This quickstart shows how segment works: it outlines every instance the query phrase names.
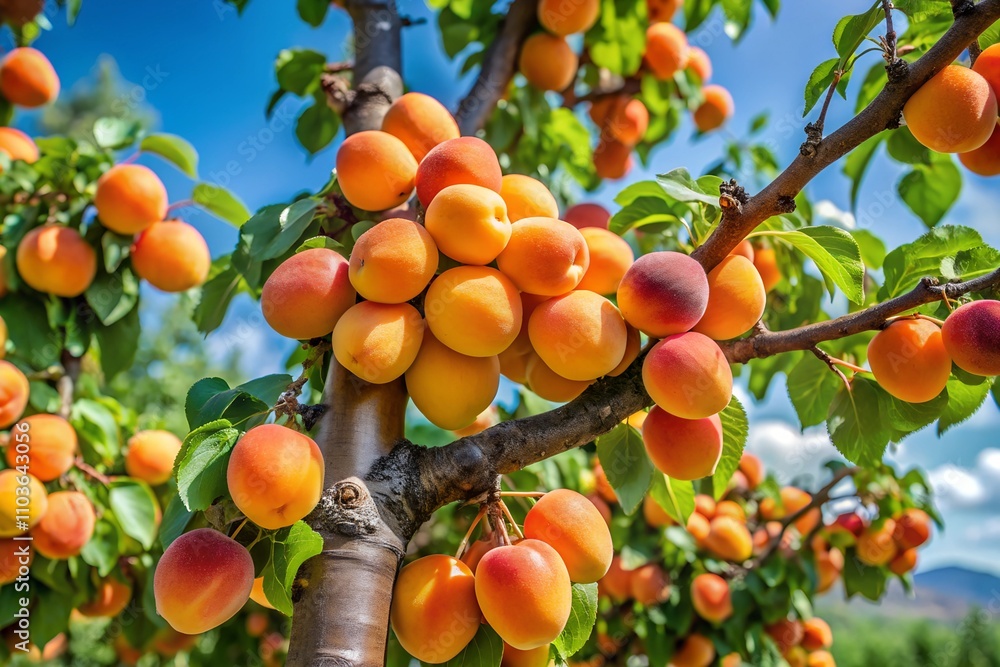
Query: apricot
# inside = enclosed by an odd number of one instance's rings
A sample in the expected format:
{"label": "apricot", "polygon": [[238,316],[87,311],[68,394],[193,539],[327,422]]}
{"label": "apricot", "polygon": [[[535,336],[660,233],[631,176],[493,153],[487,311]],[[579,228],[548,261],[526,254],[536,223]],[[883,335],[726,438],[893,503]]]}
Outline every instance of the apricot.
{"label": "apricot", "polygon": [[26,418],[13,427],[12,436],[7,446],[6,457],[7,464],[12,468],[27,465],[30,473],[43,482],[48,482],[56,479],[72,468],[78,447],[76,432],[67,420],[59,415],[49,414],[36,414]]}
{"label": "apricot", "polygon": [[145,652],[132,646],[124,634],[119,634],[114,640],[113,645],[116,657],[123,663],[132,667],[141,659]]}
{"label": "apricot", "polygon": [[524,521],[524,534],[526,538],[545,542],[556,550],[564,562],[571,581],[579,583],[590,583],[598,581],[608,572],[613,555],[613,546],[610,532],[600,512],[585,496],[572,490],[558,489],[545,494],[528,512]]}
{"label": "apricot", "polygon": [[607,374],[610,376],[618,376],[628,369],[637,358],[641,350],[641,334],[637,329],[626,323],[626,343],[624,355],[618,365]]}
{"label": "apricot", "polygon": [[643,500],[643,516],[649,526],[656,528],[668,527],[676,524],[674,520],[652,496],[647,494]]}
{"label": "apricot", "polygon": [[351,283],[360,295],[366,299],[383,303],[402,303],[414,298],[422,292],[437,271],[439,257],[437,248],[431,236],[424,227],[412,221],[394,217],[380,222],[360,236],[351,251],[349,275]]}
{"label": "apricot", "polygon": [[675,416],[687,419],[702,419],[721,412],[729,403],[732,393],[732,373],[724,354],[716,343],[702,334],[690,332],[666,337],[655,345],[645,357],[642,372],[644,385],[650,396],[659,407]]}
{"label": "apricot", "polygon": [[766,301],[766,291],[760,276],[751,261],[741,256],[729,255],[708,274],[709,291],[708,304],[704,314],[692,330],[703,334],[715,340],[725,340],[737,337],[750,330],[763,314]]}
{"label": "apricot", "polygon": [[500,353],[498,358],[501,374],[513,382],[524,385],[527,385],[527,366],[534,352],[521,353],[515,350],[513,345]]}
{"label": "apricot", "polygon": [[78,607],[78,611],[85,616],[113,618],[123,611],[128,605],[132,597],[132,585],[113,576],[109,576],[99,583],[94,597],[86,603]]}
{"label": "apricot", "polygon": [[125,463],[126,472],[131,477],[142,480],[153,486],[164,484],[170,479],[175,459],[182,448],[182,441],[171,432],[160,430],[148,430],[138,432],[129,440]]}
{"label": "apricot", "polygon": [[777,262],[776,254],[774,248],[764,247],[756,247],[754,250],[754,256],[753,263],[759,274],[765,287],[765,290],[769,292],[782,280],[782,274]]}
{"label": "apricot", "polygon": [[730,589],[727,581],[718,575],[710,573],[705,573],[697,576],[692,580],[691,587],[692,604],[697,614],[704,619],[715,624],[721,623],[730,617],[733,613]]}
{"label": "apricot", "polygon": [[745,523],[747,518],[744,508],[736,502],[731,500],[722,500],[717,503],[715,517],[725,516],[730,517],[741,523]]}
{"label": "apricot", "polygon": [[610,137],[627,146],[633,146],[641,141],[645,135],[649,124],[649,113],[644,104],[638,99],[625,97],[612,107],[605,121],[604,127]]}
{"label": "apricot", "polygon": [[714,661],[716,654],[714,646],[711,640],[701,634],[693,634],[684,639],[679,649],[674,652],[667,667],[709,667]]}
{"label": "apricot", "polygon": [[477,185],[499,193],[502,186],[502,172],[495,151],[484,141],[475,137],[462,137],[447,140],[437,145],[425,156],[417,170],[415,179],[417,195],[420,202],[426,209],[439,192],[450,185],[463,184]]}
{"label": "apricot", "polygon": [[646,0],[647,10],[647,17],[650,22],[671,21],[673,17],[683,4],[683,0]]}
{"label": "apricot", "polygon": [[493,261],[507,245],[512,232],[511,221],[508,217],[508,206],[501,194],[477,185],[460,184],[449,186],[440,191],[427,208],[424,220],[425,227],[442,253],[464,264],[484,265]]}
{"label": "apricot", "polygon": [[629,99],[629,95],[618,93],[611,93],[597,96],[591,103],[588,110],[588,114],[593,122],[599,129],[603,129],[611,112],[615,106]]}
{"label": "apricot", "polygon": [[571,47],[563,37],[541,32],[530,36],[523,42],[518,62],[520,72],[533,87],[543,91],[563,91],[573,83],[578,67],[578,57]]}
{"label": "apricot", "polygon": [[734,113],[734,101],[728,90],[718,84],[712,84],[702,88],[703,101],[695,111],[693,116],[695,125],[700,132],[709,132],[722,126]]}
{"label": "apricot", "polygon": [[699,47],[692,46],[689,52],[689,56],[687,68],[694,72],[702,84],[708,83],[711,78],[713,71],[711,61],[707,53]]}
{"label": "apricot", "polygon": [[609,137],[602,136],[594,150],[593,161],[596,175],[600,178],[606,180],[617,180],[622,178],[630,172],[634,164],[632,156],[632,147],[628,145]]}
{"label": "apricot", "polygon": [[553,402],[562,403],[571,401],[583,393],[591,383],[591,381],[581,381],[568,379],[560,375],[550,368],[537,353],[532,352],[528,356],[526,371],[527,386],[540,397]]}
{"label": "apricot", "polygon": [[500,667],[547,667],[550,663],[549,653],[550,655],[549,645],[545,645],[532,649],[521,651],[505,643],[504,646]]}
{"label": "apricot", "polygon": [[810,652],[828,648],[833,644],[833,635],[830,627],[822,618],[814,617],[802,622],[803,631],[803,636],[801,645],[805,650]]}
{"label": "apricot", "polygon": [[1000,47],[996,44],[994,44],[983,50],[972,66],[972,70],[985,78],[995,93],[1000,90]]}
{"label": "apricot", "polygon": [[686,67],[690,56],[690,49],[686,35],[681,29],[669,22],[657,22],[648,26],[646,34],[646,41],[645,62],[656,78],[660,80],[667,80]]}
{"label": "apricot", "polygon": [[579,229],[587,227],[595,227],[607,229],[611,215],[609,211],[601,205],[596,203],[580,203],[572,206],[567,209],[563,215],[562,219]]}
{"label": "apricot", "polygon": [[895,526],[893,537],[899,549],[904,551],[918,547],[927,542],[930,536],[931,529],[930,518],[925,511],[918,508],[908,508],[895,517]]}
{"label": "apricot", "polygon": [[[970,171],[981,176],[990,177],[1000,175],[1000,128],[996,128],[988,140],[981,146],[971,151],[959,153],[959,161]],[[2,139],[0,139],[0,149],[2,149]]]}
{"label": "apricot", "polygon": [[399,97],[388,108],[382,122],[381,130],[399,139],[409,150],[418,164],[429,151],[442,142],[460,137],[460,130],[453,116],[441,103],[431,96],[416,92],[410,92]]}
{"label": "apricot", "polygon": [[952,360],[944,344],[941,329],[935,323],[922,319],[905,319],[892,322],[872,339],[868,347],[868,361],[877,382],[887,392],[900,400],[912,403],[922,403],[932,400],[944,390],[951,372]]}
{"label": "apricot", "polygon": [[789,667],[807,667],[808,655],[805,649],[800,646],[791,647],[783,652],[782,656]]}
{"label": "apricot", "polygon": [[572,600],[570,576],[558,552],[546,543],[535,539],[525,539],[512,546],[501,546],[486,553],[480,561],[475,578],[476,596],[485,619],[507,644],[521,650],[533,649],[549,644],[560,635],[569,617]]}
{"label": "apricot", "polygon": [[979,300],[962,305],[949,315],[941,329],[942,340],[947,352],[952,359],[962,370],[976,375],[987,376],[1000,375],[1000,301],[992,300]]}
{"label": "apricot", "polygon": [[153,224],[165,220],[168,208],[167,190],[157,175],[145,166],[133,164],[124,164],[112,167],[99,178],[94,198],[94,202],[100,221],[106,228],[123,235],[132,235],[147,229]]}
{"label": "apricot", "polygon": [[91,284],[96,276],[97,260],[95,251],[81,236],[77,230],[54,223],[50,223],[33,229],[24,236],[17,248],[16,265],[19,273],[26,284],[39,291],[62,297],[76,297],[83,293]]}
{"label": "apricot", "polygon": [[39,157],[39,149],[33,140],[25,133],[15,128],[7,127],[0,127],[0,152],[7,154],[11,160],[21,160],[30,164],[36,162]]}
{"label": "apricot", "polygon": [[304,340],[324,336],[330,333],[341,316],[355,303],[356,294],[350,278],[348,262],[334,250],[323,248],[311,248],[295,254],[281,263],[265,281],[261,294],[261,307],[265,319],[276,332],[290,338]]}
{"label": "apricot", "polygon": [[593,470],[595,482],[595,488],[600,497],[609,503],[617,503],[618,499],[614,489],[609,482],[603,468],[599,463],[595,463]]}
{"label": "apricot", "polygon": [[720,663],[720,667],[742,667],[743,663],[741,656],[737,653],[731,653],[722,657]]}
{"label": "apricot", "polygon": [[39,50],[29,47],[20,47],[10,50],[0,63],[0,93],[12,104],[23,107],[32,108],[48,104],[57,98],[60,88],[60,81],[50,61]]}
{"label": "apricot", "polygon": [[245,625],[247,634],[252,637],[262,637],[267,631],[269,627],[269,620],[266,614],[259,612],[254,612],[247,615]]}
{"label": "apricot", "polygon": [[369,211],[380,211],[393,208],[405,202],[410,197],[414,190],[418,164],[407,144],[392,134],[383,131],[365,130],[348,136],[341,145],[336,155],[336,171],[338,184],[344,196],[352,206]]}
{"label": "apricot", "polygon": [[902,576],[911,571],[916,567],[918,556],[916,548],[912,548],[900,551],[896,557],[889,563],[889,570],[898,576]]}
{"label": "apricot", "polygon": [[278,424],[263,424],[247,431],[232,450],[227,469],[228,488],[235,504],[248,518],[260,527],[271,530],[289,526],[306,516],[316,506],[322,492],[325,471],[323,457],[317,444],[307,435]]}
{"label": "apricot", "polygon": [[435,554],[417,559],[401,569],[395,585],[390,613],[391,625],[402,647],[416,659],[430,663],[446,662],[460,653],[476,634],[480,626],[481,614],[476,592],[476,579],[467,565],[451,556]]}
{"label": "apricot", "polygon": [[651,563],[640,567],[633,571],[630,581],[632,598],[644,606],[650,606],[659,604],[669,599],[671,588],[670,580],[663,568],[656,564]]}
{"label": "apricot", "polygon": [[807,656],[806,667],[837,667],[834,658],[830,652],[823,650],[818,651],[814,651]]}
{"label": "apricot", "polygon": [[93,535],[96,519],[94,507],[84,494],[74,491],[59,491],[48,495],[48,503],[47,510],[31,531],[34,548],[41,554],[52,560],[69,558],[78,555]]}
{"label": "apricot", "polygon": [[175,631],[189,635],[201,633],[218,626],[230,619],[241,609],[249,598],[254,579],[254,564],[249,552],[241,545],[225,535],[210,528],[201,528],[181,535],[169,545],[156,565],[153,584],[156,611]]}
{"label": "apricot", "polygon": [[698,262],[687,255],[670,251],[659,251],[640,256],[623,276],[617,292],[618,303],[623,315],[628,322],[650,337],[659,338],[688,331],[697,324],[706,311],[709,299],[709,285],[706,273]]}
{"label": "apricot", "polygon": [[170,293],[182,292],[203,284],[208,276],[211,266],[211,255],[207,244],[196,228],[180,220],[168,220],[155,223],[140,233],[131,250],[132,265],[138,276],[162,291]]}
{"label": "apricot", "polygon": [[671,478],[684,481],[699,479],[713,475],[721,458],[723,442],[722,427],[718,414],[706,418],[689,420],[675,416],[654,405],[643,425],[642,436],[646,451],[655,467]]}
{"label": "apricot", "polygon": [[455,351],[442,343],[429,331],[425,331],[417,357],[405,374],[406,387],[416,407],[430,421],[442,429],[451,430],[465,428],[474,422],[477,416],[493,402],[499,386],[499,362],[496,356],[486,357],[471,357]]}
{"label": "apricot", "polygon": [[334,355],[340,364],[363,380],[376,384],[388,383],[402,376],[416,358],[424,332],[424,322],[416,308],[406,303],[396,304],[385,304],[369,301],[365,301],[352,306],[341,316],[333,330],[332,343]]}
{"label": "apricot", "polygon": [[730,255],[735,255],[742,256],[753,262],[755,258],[755,251],[751,242],[747,239],[743,239],[730,253]]}
{"label": "apricot", "polygon": [[534,309],[529,322],[529,336],[533,349],[551,369],[561,376],[571,380],[584,381],[594,380],[615,369],[624,356],[627,339],[626,325],[620,313],[611,301],[591,291],[573,291],[546,301]]}
{"label": "apricot", "polygon": [[498,270],[482,266],[460,266],[444,272],[431,283],[424,300],[424,310],[428,327],[438,340],[459,353],[475,357],[492,357],[509,347],[517,337],[522,324],[522,304],[517,288],[511,280]]}
{"label": "apricot", "polygon": [[708,519],[714,518],[717,508],[717,504],[712,496],[705,494],[697,494],[695,497],[695,511]]}
{"label": "apricot", "polygon": [[461,557],[461,561],[475,574],[478,564],[482,558],[487,552],[500,545],[495,540],[490,537],[485,537],[481,539],[471,542],[465,552]]}
{"label": "apricot", "polygon": [[689,517],[685,527],[688,533],[691,534],[697,545],[702,546],[710,531],[710,520],[698,512],[694,512]]}
{"label": "apricot", "polygon": [[8,361],[0,360],[0,428],[8,428],[20,418],[27,407],[30,388],[27,378],[21,370]]}
{"label": "apricot", "polygon": [[792,619],[783,619],[775,623],[765,627],[765,631],[776,644],[780,652],[785,653],[790,649],[800,645],[804,636],[804,631],[802,623],[798,620]]}
{"label": "apricot", "polygon": [[634,261],[634,253],[628,243],[618,235],[605,229],[594,227],[586,227],[579,230],[586,242],[590,258],[590,265],[576,289],[593,291],[599,294],[612,294],[616,293],[621,280]]}
{"label": "apricot", "polygon": [[624,570],[621,565],[621,559],[616,554],[613,558],[607,573],[599,582],[599,588],[601,592],[615,602],[620,603],[629,599],[632,594],[631,580],[634,573],[634,570]]}
{"label": "apricot", "polygon": [[509,220],[512,224],[524,218],[537,217],[559,218],[558,205],[553,195],[543,183],[531,177],[519,174],[509,174],[503,176],[500,195],[505,203]]}
{"label": "apricot", "polygon": [[537,11],[539,22],[546,31],[558,36],[565,36],[585,32],[596,23],[600,10],[600,0],[574,0],[570,3],[563,0],[540,0]]}
{"label": "apricot", "polygon": [[839,579],[844,566],[844,557],[841,551],[837,549],[831,549],[825,552],[818,553],[816,557],[817,579],[818,577],[817,593],[823,593],[829,590],[836,582]]}
{"label": "apricot", "polygon": [[923,145],[932,150],[943,153],[959,153],[971,151],[984,145],[995,129],[998,115],[997,99],[988,81],[980,74],[963,66],[949,65],[940,71],[912,95],[903,107],[903,117],[913,136]]}
{"label": "apricot", "polygon": [[0,539],[0,586],[12,583],[20,576],[27,577],[29,570],[34,558],[34,552],[31,548],[30,542],[10,539]]}
{"label": "apricot", "polygon": [[612,519],[612,511],[610,506],[598,493],[592,493],[586,496],[588,500],[592,503],[599,512],[604,520],[606,524],[610,526]]}
{"label": "apricot", "polygon": [[719,558],[738,563],[748,560],[753,555],[753,542],[752,537],[745,524],[729,516],[717,516],[710,521],[710,530],[704,541],[703,546]]}
{"label": "apricot", "polygon": [[166,627],[158,630],[150,641],[149,647],[156,653],[164,657],[171,657],[181,652],[191,650],[196,644],[199,636],[181,633],[171,627]]}
{"label": "apricot", "polygon": [[48,500],[44,486],[37,478],[30,474],[24,475],[13,469],[0,470],[0,538],[8,538],[20,535],[28,531],[18,526],[19,521],[27,523],[29,528],[35,527],[48,511]]}
{"label": "apricot", "polygon": [[273,605],[268,601],[263,589],[263,577],[259,577],[254,579],[249,597],[252,600],[263,607],[270,609],[274,609]]}
{"label": "apricot", "polygon": [[856,553],[858,560],[867,565],[876,567],[889,564],[897,555],[898,549],[893,539],[895,528],[895,520],[888,519],[880,526],[870,526],[857,538]]}
{"label": "apricot", "polygon": [[522,325],[517,337],[508,349],[516,354],[525,355],[534,351],[530,341],[529,328],[529,324],[530,318],[537,306],[552,298],[549,296],[531,294],[527,292],[521,292],[522,312]]}
{"label": "apricot", "polygon": [[535,217],[522,219],[513,225],[511,238],[497,259],[498,268],[513,281],[521,291],[544,296],[555,296],[564,294],[576,288],[589,267],[590,259],[586,242],[582,234],[570,224],[554,218]]}
{"label": "apricot", "polygon": [[751,490],[754,489],[762,483],[765,477],[765,472],[763,464],[759,458],[748,452],[743,452],[739,464],[739,469],[744,475]]}
{"label": "apricot", "polygon": [[[761,515],[766,519],[781,519],[795,514],[802,510],[811,503],[812,497],[809,493],[795,487],[783,487],[780,492],[781,503],[780,507],[772,498],[766,498],[761,501],[760,508]],[[809,534],[821,520],[821,511],[817,508],[807,512],[799,518],[793,524],[800,534],[804,536]]]}

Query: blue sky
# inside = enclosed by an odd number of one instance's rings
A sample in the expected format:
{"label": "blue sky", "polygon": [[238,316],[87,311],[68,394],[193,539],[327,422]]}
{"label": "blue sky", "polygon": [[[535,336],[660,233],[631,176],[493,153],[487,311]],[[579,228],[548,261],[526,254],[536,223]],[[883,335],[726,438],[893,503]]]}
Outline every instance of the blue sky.
{"label": "blue sky", "polygon": [[[300,190],[322,186],[333,164],[334,146],[311,158],[295,142],[293,121],[303,102],[287,97],[268,121],[263,107],[274,88],[273,60],[283,47],[308,47],[326,53],[330,61],[342,60],[350,23],[345,13],[332,8],[324,25],[315,30],[297,19],[292,1],[254,0],[242,17],[219,0],[181,0],[157,3],[86,0],[76,25],[69,29],[60,13],[50,15],[54,28],[35,43],[53,62],[66,88],[89,75],[102,54],[114,56],[125,79],[137,85],[124,91],[121,104],[146,103],[159,110],[161,130],[184,136],[199,149],[201,178],[228,186],[252,208],[287,199]],[[763,135],[787,165],[803,139],[802,90],[812,67],[835,54],[829,36],[841,15],[866,11],[869,1],[847,0],[835,3],[786,1],[775,23],[758,10],[755,24],[739,45],[731,44],[717,15],[692,35],[692,41],[709,51],[715,70],[714,80],[733,91],[737,114],[728,127],[739,137],[756,114],[768,110],[773,123]],[[901,465],[926,467],[941,491],[948,528],[925,552],[922,568],[955,562],[1000,573],[1000,565],[992,556],[1000,546],[1000,450],[989,448],[1000,429],[1000,411],[990,403],[973,420],[938,439],[930,429],[912,436],[891,457]],[[777,383],[762,404],[751,406],[751,447],[789,478],[814,474],[819,462],[833,452],[823,431],[800,434],[782,383]],[[470,83],[442,53],[433,17],[421,1],[401,0],[401,13],[431,20],[404,31],[405,75],[410,88],[436,96],[453,109]],[[898,166],[880,159],[870,171],[860,199],[858,225],[869,227],[894,247],[923,233],[922,224],[892,195],[902,171]],[[256,305],[244,300],[230,314],[222,330],[210,336],[207,344],[221,354],[238,345],[257,365],[247,371],[258,375],[280,368],[291,345],[267,330]],[[1000,208],[1000,188],[993,182],[967,174],[961,200],[944,222],[975,226],[992,245],[1000,244],[996,213]],[[723,138],[714,135],[692,144],[689,123],[671,142],[655,151],[650,168],[629,174],[628,182],[683,166],[697,173],[717,158]],[[836,164],[808,188],[814,201],[829,200],[833,210],[848,208],[849,185]],[[232,249],[237,235],[232,227],[194,209],[182,213],[203,232],[216,256]],[[173,202],[187,198],[192,182],[156,158],[142,158],[164,178]],[[836,127],[849,118],[854,103],[835,99],[827,126]],[[609,204],[623,183],[607,184],[592,198]],[[34,123],[30,114],[21,114],[16,123],[30,131]],[[870,53],[865,69],[879,57]]]}

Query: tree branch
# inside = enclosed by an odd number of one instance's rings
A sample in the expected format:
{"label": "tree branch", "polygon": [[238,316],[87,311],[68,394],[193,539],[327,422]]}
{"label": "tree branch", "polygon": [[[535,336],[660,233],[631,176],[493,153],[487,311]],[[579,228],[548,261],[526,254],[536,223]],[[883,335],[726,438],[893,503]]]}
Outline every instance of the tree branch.
{"label": "tree branch", "polygon": [[492,111],[502,96],[514,75],[520,47],[535,22],[538,0],[514,0],[509,7],[499,33],[486,51],[482,67],[476,80],[471,89],[459,104],[456,116],[462,135],[472,135],[484,127]]}

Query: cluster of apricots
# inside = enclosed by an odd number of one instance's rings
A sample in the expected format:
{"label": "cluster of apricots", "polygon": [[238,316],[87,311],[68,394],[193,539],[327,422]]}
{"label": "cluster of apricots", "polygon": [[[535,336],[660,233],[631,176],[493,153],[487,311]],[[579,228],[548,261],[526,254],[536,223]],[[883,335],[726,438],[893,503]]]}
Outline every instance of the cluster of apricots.
{"label": "cluster of apricots", "polygon": [[[153,585],[157,613],[167,621],[174,630],[187,635],[195,635],[217,627],[231,618],[251,599],[265,607],[271,607],[263,592],[263,580],[255,577],[253,560],[245,547],[227,535],[210,528],[202,528],[181,535],[167,547],[155,570]],[[234,503],[247,519],[263,529],[272,530],[290,526],[307,515],[317,504],[323,489],[324,467],[322,455],[316,443],[306,435],[287,427],[275,424],[265,424],[250,429],[237,442],[231,453],[227,470],[228,489]]]}
{"label": "cluster of apricots", "polygon": [[995,44],[984,50],[970,68],[959,65],[947,66],[928,81],[908,100],[903,110],[903,116],[914,137],[924,146],[940,153],[958,153],[960,162],[972,172],[984,176],[1000,176],[1000,129],[998,125],[998,97],[1000,93],[1000,44]]}
{"label": "cluster of apricots", "polygon": [[397,577],[391,611],[391,625],[402,647],[415,658],[432,665],[445,662],[460,654],[477,633],[482,623],[488,623],[504,641],[503,665],[514,667],[548,667],[550,644],[561,634],[569,618],[572,604],[572,583],[590,584],[603,578],[611,565],[613,552],[611,533],[601,514],[586,497],[574,491],[562,489],[545,494],[527,512],[522,531],[513,525],[518,537],[511,541],[500,511],[494,515],[495,525],[490,530],[488,518],[481,539],[461,546],[460,558],[439,554],[422,557],[404,566]]}
{"label": "cluster of apricots", "polygon": [[[916,567],[917,551],[931,537],[931,520],[925,511],[915,507],[905,508],[892,517],[867,522],[857,511],[843,514],[824,524],[822,512],[808,492],[792,486],[783,487],[775,498],[754,493],[765,479],[765,470],[759,458],[745,452],[722,500],[701,494],[695,497],[695,509],[684,526],[705,558],[741,565],[779,549],[788,559],[798,550],[809,549],[815,559],[816,593],[828,592],[838,580],[845,565],[845,551],[869,567],[884,567],[900,577]],[[678,640],[670,665],[674,667],[707,667],[716,661],[716,650],[707,635],[734,614],[730,582],[715,569],[696,573],[690,580],[689,598],[699,621],[692,634]],[[616,554],[606,575],[599,582],[599,594],[615,604],[634,602],[649,608],[671,600],[671,575],[661,565],[651,561],[634,569],[625,569],[620,556]],[[827,624],[818,618],[790,619],[769,625],[766,631],[790,665],[809,667],[834,667],[833,659],[827,650],[834,640]],[[597,490],[588,497],[609,524],[612,516],[611,505],[618,501],[598,464],[595,468]],[[651,529],[659,530],[677,524],[650,495],[644,498],[642,516]],[[736,666],[743,664],[739,655],[722,656],[720,664]],[[598,636],[598,646],[608,646],[607,655],[613,655],[617,649],[609,638]]]}

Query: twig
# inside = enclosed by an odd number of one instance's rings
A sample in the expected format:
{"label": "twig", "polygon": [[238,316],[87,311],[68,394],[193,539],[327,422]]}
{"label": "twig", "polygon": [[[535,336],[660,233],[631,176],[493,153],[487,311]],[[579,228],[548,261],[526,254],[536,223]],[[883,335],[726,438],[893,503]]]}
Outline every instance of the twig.
{"label": "twig", "polygon": [[846,388],[850,389],[850,383],[845,375],[837,366],[832,356],[813,345],[810,350],[815,356],[826,364],[841,380]]}
{"label": "twig", "polygon": [[110,478],[107,476],[101,473],[93,467],[86,463],[82,457],[76,457],[74,463],[75,467],[89,477],[99,482],[105,486],[110,485]]}
{"label": "twig", "polygon": [[800,154],[806,157],[815,157],[818,147],[822,141],[826,117],[835,91],[840,82],[844,72],[841,70],[834,71],[834,76],[830,86],[827,92],[821,112],[817,120],[813,123],[807,124],[805,130],[807,135],[807,139],[800,147]]}
{"label": "twig", "polygon": [[487,511],[487,506],[483,504],[460,543],[455,556],[456,559],[461,559],[468,545],[473,532],[480,522],[486,515]]}
{"label": "twig", "polygon": [[891,0],[882,0],[882,3],[886,18],[886,33],[882,41],[884,49],[884,57],[888,67],[893,67],[897,61],[898,57],[896,49],[897,45],[897,35],[894,29],[892,11],[894,8]]}
{"label": "twig", "polygon": [[57,382],[57,389],[60,399],[59,415],[66,419],[69,419],[71,413],[76,381],[79,376],[81,368],[81,359],[64,350],[62,356],[61,360],[63,371]]}

